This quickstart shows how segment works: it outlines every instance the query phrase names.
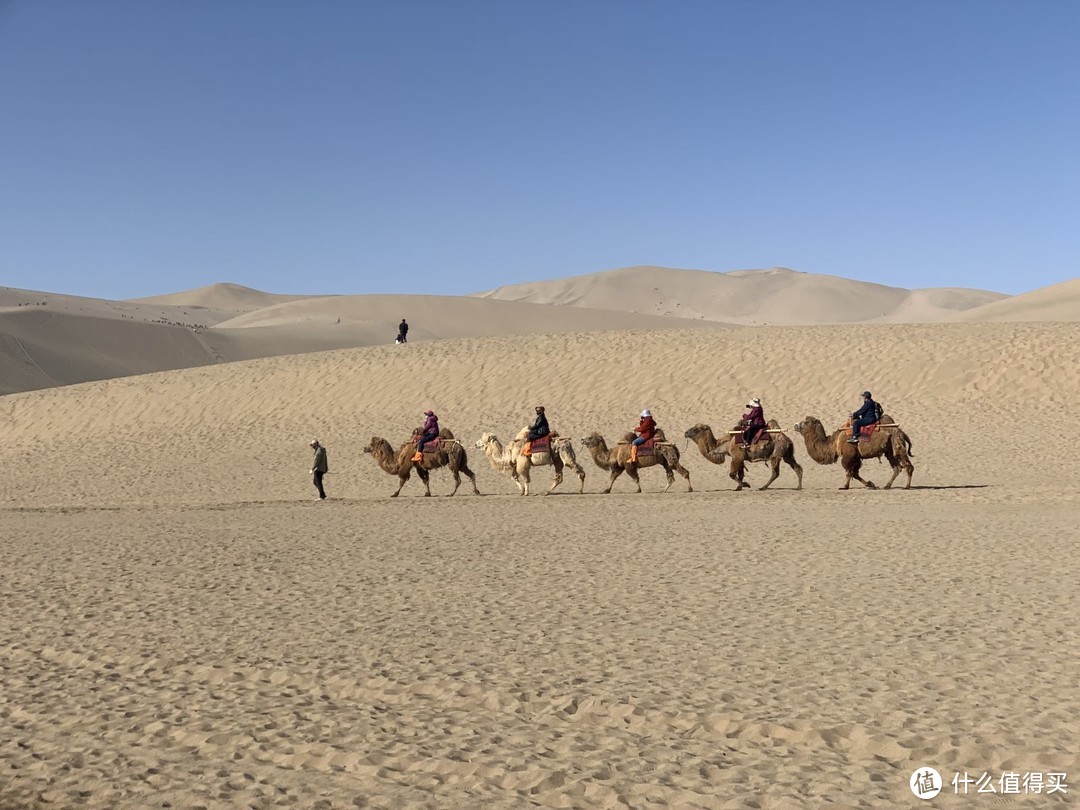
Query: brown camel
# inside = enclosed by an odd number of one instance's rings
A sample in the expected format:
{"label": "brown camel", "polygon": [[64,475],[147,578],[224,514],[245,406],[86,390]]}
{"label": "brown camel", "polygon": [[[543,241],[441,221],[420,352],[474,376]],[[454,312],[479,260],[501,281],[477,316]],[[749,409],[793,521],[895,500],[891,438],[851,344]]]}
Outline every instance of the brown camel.
{"label": "brown camel", "polygon": [[[723,464],[727,457],[731,458],[729,475],[737,484],[737,491],[751,486],[744,481],[746,463],[768,461],[772,474],[769,480],[758,489],[766,491],[779,475],[781,462],[787,463],[794,471],[798,480],[797,489],[802,490],[802,468],[795,459],[793,442],[785,433],[770,433],[752,445],[748,453],[741,445],[741,435],[728,435],[717,441],[709,425],[699,424],[685,431],[684,437],[695,442],[703,456],[714,464]],[[779,422],[770,419],[767,426],[771,429],[779,429]]]}
{"label": "brown camel", "polygon": [[386,472],[399,477],[399,487],[390,497],[397,497],[414,469],[425,485],[425,497],[431,497],[429,471],[442,467],[448,467],[454,479],[454,489],[448,496],[453,496],[461,485],[460,473],[464,473],[472,484],[474,494],[480,494],[476,486],[475,475],[468,467],[465,449],[461,443],[455,440],[451,432],[445,428],[440,430],[441,445],[439,452],[423,454],[423,460],[416,462],[412,461],[416,448],[413,440],[404,443],[395,453],[388,441],[375,435],[363,452],[371,454],[380,468]]}
{"label": "brown camel", "polygon": [[509,472],[519,489],[519,493],[524,496],[529,495],[530,477],[530,468],[550,465],[554,467],[555,476],[552,485],[544,494],[548,496],[563,480],[564,465],[574,470],[580,481],[579,493],[584,491],[585,471],[578,463],[570,439],[557,437],[553,433],[550,442],[551,452],[535,452],[527,456],[522,453],[527,437],[527,427],[505,448],[494,433],[484,433],[475,444],[476,449],[482,449],[494,469],[501,472]]}
{"label": "brown camel", "polygon": [[599,433],[593,433],[581,440],[583,445],[589,450],[597,466],[611,473],[608,486],[602,493],[609,494],[615,481],[625,471],[637,486],[637,493],[642,492],[637,469],[657,465],[663,466],[667,479],[667,485],[663,491],[667,493],[674,481],[674,470],[687,479],[688,493],[693,491],[688,470],[681,465],[678,448],[673,444],[666,443],[662,431],[657,430],[654,455],[639,455],[637,461],[630,461],[631,451],[630,442],[635,438],[633,434],[626,434],[621,442],[609,450],[604,438]]}
{"label": "brown camel", "polygon": [[[843,428],[828,436],[822,424],[816,417],[808,416],[793,429],[804,437],[808,454],[819,464],[833,464],[839,460],[846,473],[845,483],[841,489],[848,489],[853,478],[871,489],[876,488],[873,483],[860,477],[859,473],[863,459],[885,457],[892,469],[892,476],[884,488],[889,490],[902,469],[908,474],[905,489],[910,489],[914,467],[909,458],[913,455],[911,439],[898,427],[877,427],[869,442],[861,442],[857,445],[848,443],[848,431]],[[880,425],[895,425],[894,419],[887,415],[882,415]]]}

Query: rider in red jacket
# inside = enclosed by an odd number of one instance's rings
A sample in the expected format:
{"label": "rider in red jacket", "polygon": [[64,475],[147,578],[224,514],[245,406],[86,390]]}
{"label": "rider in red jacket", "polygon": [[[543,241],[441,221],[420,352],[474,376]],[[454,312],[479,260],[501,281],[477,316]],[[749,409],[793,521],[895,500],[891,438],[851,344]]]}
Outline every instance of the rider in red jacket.
{"label": "rider in red jacket", "polygon": [[631,461],[636,463],[637,457],[638,447],[648,441],[654,438],[657,427],[656,423],[653,418],[650,411],[647,409],[641,412],[639,423],[637,427],[634,431],[637,435],[631,444]]}

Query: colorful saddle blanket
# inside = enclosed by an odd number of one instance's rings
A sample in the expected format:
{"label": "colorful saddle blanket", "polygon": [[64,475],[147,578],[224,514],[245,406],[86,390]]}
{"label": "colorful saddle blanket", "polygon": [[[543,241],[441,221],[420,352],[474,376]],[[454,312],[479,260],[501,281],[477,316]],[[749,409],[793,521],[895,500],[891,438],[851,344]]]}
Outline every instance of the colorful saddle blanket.
{"label": "colorful saddle blanket", "polygon": [[441,438],[437,438],[430,441],[423,445],[420,452],[427,453],[437,453],[441,451]]}
{"label": "colorful saddle blanket", "polygon": [[646,456],[651,456],[655,454],[655,439],[650,439],[642,444],[637,446],[637,457],[640,458]]}
{"label": "colorful saddle blanket", "polygon": [[767,425],[756,429],[756,432],[752,435],[751,444],[755,444],[764,439],[768,439],[770,436]]}
{"label": "colorful saddle blanket", "polygon": [[[874,424],[861,426],[860,429],[858,438],[860,442],[869,442],[871,439],[873,434],[879,426],[879,423],[872,423]],[[844,435],[850,438],[852,433],[850,421],[846,426]]]}
{"label": "colorful saddle blanket", "polygon": [[531,440],[530,452],[534,454],[550,452],[550,446],[551,434],[535,439]]}

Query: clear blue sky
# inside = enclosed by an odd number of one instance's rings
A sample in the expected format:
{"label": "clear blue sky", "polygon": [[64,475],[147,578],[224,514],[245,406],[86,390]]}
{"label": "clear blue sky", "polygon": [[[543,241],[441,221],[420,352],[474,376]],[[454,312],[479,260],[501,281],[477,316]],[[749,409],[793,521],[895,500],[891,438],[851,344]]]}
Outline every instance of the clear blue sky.
{"label": "clear blue sky", "polygon": [[279,293],[467,293],[510,283],[644,264],[716,270],[779,266],[904,286],[969,286],[1017,293],[1080,275],[1080,2],[1069,0],[638,2],[633,0],[312,2],[100,0],[0,0],[0,285],[106,297],[135,297],[228,280]]}

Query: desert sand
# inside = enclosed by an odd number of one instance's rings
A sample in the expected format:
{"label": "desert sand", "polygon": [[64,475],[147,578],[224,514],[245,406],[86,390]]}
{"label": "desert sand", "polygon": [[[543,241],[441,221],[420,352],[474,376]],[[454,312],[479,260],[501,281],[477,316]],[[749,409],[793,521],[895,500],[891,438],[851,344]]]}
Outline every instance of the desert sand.
{"label": "desert sand", "polygon": [[[966,323],[518,331],[495,325],[485,335],[262,358],[0,396],[0,520],[4,542],[0,636],[0,807],[671,807],[762,808],[914,806],[908,776],[921,765],[943,773],[1063,772],[1080,779],[1076,527],[1080,517],[1078,324],[972,322]],[[834,427],[868,386],[914,440],[914,489],[838,491],[841,469],[815,464],[794,432],[804,490],[785,467],[771,490],[735,492],[726,472],[677,439],[696,491],[662,493],[663,473],[643,469],[640,496],[623,477],[605,497],[606,479],[577,440],[594,429],[614,439],[648,406],[672,438],[699,421],[724,429],[754,395],[785,428],[812,414]],[[428,406],[465,442],[482,495],[425,498],[415,477],[393,501],[396,482],[360,451],[374,434],[401,443]],[[568,482],[553,495],[524,497],[471,446],[484,430],[508,438],[529,421],[534,404],[545,403],[554,429],[572,438],[588,475],[583,496]],[[317,502],[308,472],[312,436],[329,449],[328,502]],[[999,797],[952,797],[950,786],[933,806],[995,805]],[[270,305],[278,319],[309,316],[314,300]],[[1072,784],[1067,795],[1017,797],[1023,807],[1075,803]],[[254,333],[268,324],[240,315],[229,333]],[[434,472],[433,492],[449,492],[447,471]],[[883,483],[887,467],[868,461],[868,477]],[[551,480],[543,467],[533,475],[537,493]],[[748,479],[763,484],[767,470],[754,464]]]}
{"label": "desert sand", "polygon": [[826,325],[872,323],[1019,322],[1080,321],[1077,279],[1018,296],[961,288],[907,289],[779,268],[718,272],[639,266],[553,280],[506,286],[471,296],[384,295],[279,295],[232,284],[216,284],[187,291],[126,301],[114,301],[0,287],[0,395],[98,380],[235,361],[392,343],[400,317],[411,321],[410,343],[468,337],[679,328],[727,329],[735,325]]}

